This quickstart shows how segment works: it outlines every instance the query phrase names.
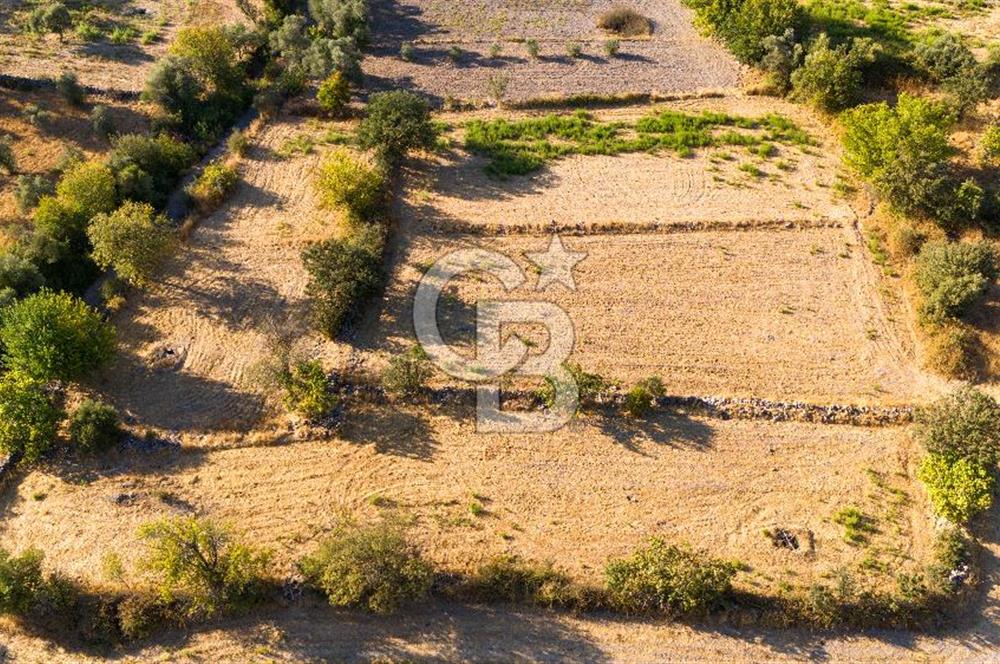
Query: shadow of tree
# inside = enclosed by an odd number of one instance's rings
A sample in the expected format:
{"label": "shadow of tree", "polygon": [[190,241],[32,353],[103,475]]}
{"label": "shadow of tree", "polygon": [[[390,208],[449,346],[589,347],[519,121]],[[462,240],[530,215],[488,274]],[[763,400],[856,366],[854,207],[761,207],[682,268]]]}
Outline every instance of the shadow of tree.
{"label": "shadow of tree", "polygon": [[694,419],[683,413],[675,412],[656,412],[643,419],[629,419],[609,413],[605,413],[597,419],[601,432],[629,451],[643,454],[642,443],[649,443],[674,447],[704,450],[711,447],[715,431],[705,419]]}

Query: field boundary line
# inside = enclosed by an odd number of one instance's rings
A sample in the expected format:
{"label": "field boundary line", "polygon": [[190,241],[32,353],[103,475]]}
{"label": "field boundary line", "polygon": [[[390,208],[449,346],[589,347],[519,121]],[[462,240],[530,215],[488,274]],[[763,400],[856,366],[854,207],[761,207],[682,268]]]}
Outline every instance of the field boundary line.
{"label": "field boundary line", "polygon": [[676,234],[700,232],[731,231],[738,232],[788,230],[792,231],[831,228],[845,228],[845,222],[824,218],[815,220],[772,220],[768,221],[750,220],[728,222],[707,220],[675,223],[653,222],[608,222],[527,224],[490,223],[486,224],[458,221],[427,221],[427,226],[438,232],[475,236],[542,235],[555,234],[575,236],[585,236],[645,234]]}

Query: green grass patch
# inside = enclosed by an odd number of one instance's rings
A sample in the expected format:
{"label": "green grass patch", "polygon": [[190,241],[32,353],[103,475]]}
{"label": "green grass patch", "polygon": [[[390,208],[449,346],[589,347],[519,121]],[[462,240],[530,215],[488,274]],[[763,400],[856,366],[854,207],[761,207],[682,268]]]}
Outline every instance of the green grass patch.
{"label": "green grass patch", "polygon": [[813,143],[809,135],[788,119],[774,114],[756,118],[741,117],[718,113],[689,114],[668,110],[650,114],[633,123],[600,121],[586,111],[579,110],[570,114],[551,114],[543,117],[511,121],[502,118],[490,121],[474,120],[466,125],[465,146],[470,150],[491,158],[486,171],[497,176],[524,175],[539,170],[548,162],[570,155],[613,155],[622,153],[672,151],[680,157],[689,157],[699,148],[727,146],[744,146],[763,155],[774,154],[774,143],[805,145]]}

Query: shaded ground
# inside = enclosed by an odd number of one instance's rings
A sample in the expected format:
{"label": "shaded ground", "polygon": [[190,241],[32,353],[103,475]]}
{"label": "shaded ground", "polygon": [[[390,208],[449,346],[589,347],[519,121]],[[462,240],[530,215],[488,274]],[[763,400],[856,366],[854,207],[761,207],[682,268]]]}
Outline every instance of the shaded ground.
{"label": "shaded ground", "polygon": [[[373,3],[375,42],[363,64],[369,88],[403,87],[417,89],[441,100],[447,97],[480,100],[492,97],[490,78],[506,78],[506,98],[515,99],[575,93],[674,92],[732,88],[738,84],[740,67],[722,47],[698,35],[690,23],[691,13],[676,0],[646,1],[631,3],[653,20],[656,29],[649,39],[623,41],[618,57],[608,57],[602,47],[609,36],[595,26],[599,15],[614,4],[609,0],[544,0],[538,3],[521,0],[450,2],[439,0],[378,0]],[[537,39],[541,57],[532,59],[521,40]],[[569,41],[582,44],[583,56],[575,59],[566,54]],[[404,61],[399,54],[403,43],[413,43],[412,61]],[[497,57],[491,54],[491,45],[498,42],[503,49]]]}

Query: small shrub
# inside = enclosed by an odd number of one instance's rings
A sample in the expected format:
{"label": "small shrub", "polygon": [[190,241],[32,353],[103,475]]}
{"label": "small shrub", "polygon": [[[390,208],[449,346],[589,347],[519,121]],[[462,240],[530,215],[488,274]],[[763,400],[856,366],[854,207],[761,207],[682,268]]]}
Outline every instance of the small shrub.
{"label": "small shrub", "polygon": [[990,471],[973,460],[964,458],[955,459],[932,453],[925,456],[918,470],[918,477],[925,485],[935,513],[958,525],[966,524],[973,516],[989,508],[992,503],[992,494],[995,481]]}
{"label": "small shrub", "polygon": [[142,32],[139,38],[140,43],[143,45],[149,45],[158,41],[160,37],[160,33],[158,29],[154,28],[150,28]]}
{"label": "small shrub", "polygon": [[489,54],[491,58],[496,59],[502,54],[503,48],[502,44],[498,42],[493,42],[489,48]]}
{"label": "small shrub", "polygon": [[928,242],[921,250],[916,259],[914,277],[922,298],[919,309],[922,320],[932,323],[940,323],[963,316],[972,304],[984,293],[989,284],[997,278],[998,272],[997,257],[988,242],[966,243]]}
{"label": "small shrub", "polygon": [[365,115],[358,130],[358,138],[361,148],[374,150],[380,161],[388,167],[397,167],[409,151],[420,148],[429,149],[433,147],[436,139],[436,132],[430,118],[430,109],[426,100],[418,95],[405,91],[392,91],[372,94]]}
{"label": "small shrub", "polygon": [[417,345],[404,352],[393,356],[382,374],[382,384],[388,393],[401,396],[414,396],[422,391],[433,372],[429,357],[422,347]]}
{"label": "small shrub", "polygon": [[869,533],[875,532],[875,529],[870,518],[865,515],[855,507],[845,507],[838,511],[833,518],[833,522],[844,527],[844,538],[848,543],[855,544],[859,544],[865,542]]}
{"label": "small shrub", "polygon": [[415,48],[412,42],[407,41],[402,43],[399,54],[401,59],[405,61],[409,62],[413,61],[415,54]]}
{"label": "small shrub", "polygon": [[497,557],[478,568],[470,580],[470,589],[474,597],[480,601],[487,602],[501,601],[510,603],[538,605],[548,607],[571,606],[579,601],[579,592],[568,577],[554,568],[551,564],[534,564],[523,560],[515,556],[503,555]]}
{"label": "small shrub", "polygon": [[17,165],[12,143],[10,136],[4,135],[0,135],[0,168],[3,168],[7,175],[13,175],[17,173]]}
{"label": "small shrub", "polygon": [[944,32],[917,43],[912,54],[917,65],[931,80],[940,83],[955,76],[960,75],[963,71],[976,66],[976,60],[971,50],[966,46],[957,34]]}
{"label": "small shrub", "polygon": [[631,557],[610,562],[605,569],[606,586],[611,604],[629,614],[660,613],[668,615],[688,615],[705,614],[717,605],[730,592],[732,580],[737,570],[735,564],[713,559],[703,552],[666,544],[662,539],[652,538],[648,546],[635,552]]}
{"label": "small shrub", "polygon": [[992,397],[972,388],[963,388],[917,411],[915,433],[916,438],[928,452],[940,457],[952,459],[964,458],[972,460],[982,467],[992,468],[997,462],[1000,451],[1000,427],[996,426],[1000,418],[1000,405]]}
{"label": "small shrub", "polygon": [[119,278],[132,285],[141,287],[147,284],[151,275],[170,253],[175,241],[174,229],[165,216],[156,214],[150,204],[127,201],[113,213],[98,215],[88,226],[87,235],[93,247],[92,254],[94,261],[104,269],[113,268]]}
{"label": "small shrub", "polygon": [[317,100],[321,108],[327,113],[336,116],[341,115],[349,102],[351,95],[349,82],[345,76],[339,72],[334,72],[320,84],[317,94]]}
{"label": "small shrub", "polygon": [[11,556],[7,550],[0,548],[0,614],[23,616],[27,614],[34,608],[45,591],[47,585],[42,570],[43,555],[38,549],[27,549],[18,556]]}
{"label": "small shrub", "polygon": [[115,352],[115,330],[101,318],[99,314],[80,300],[67,293],[57,293],[42,290],[17,302],[6,309],[0,327],[0,341],[5,351],[4,363],[9,370],[20,372],[32,379],[44,381],[55,380],[72,381],[82,379],[108,362]]}
{"label": "small shrub", "polygon": [[98,41],[103,37],[103,33],[101,29],[85,19],[76,24],[74,30],[76,37],[85,42],[93,42]]}
{"label": "small shrub", "polygon": [[219,610],[251,599],[265,572],[271,555],[238,542],[229,529],[194,517],[179,517],[149,523],[141,527],[139,535],[147,546],[140,565],[153,576],[157,593],[163,601],[170,602],[180,597],[190,602],[188,612],[194,615],[211,615]]}
{"label": "small shrub", "polygon": [[310,246],[302,253],[302,260],[310,276],[307,292],[312,304],[312,320],[317,330],[332,339],[336,337],[347,318],[355,312],[361,301],[375,294],[382,284],[382,268],[381,261],[384,243],[384,230],[376,226],[366,226],[345,239],[334,238]]}
{"label": "small shrub", "polygon": [[280,379],[281,385],[285,391],[284,404],[288,410],[310,419],[316,419],[325,416],[336,406],[337,398],[329,389],[329,380],[321,362],[317,360],[303,360],[292,363]]}
{"label": "small shrub", "polygon": [[611,58],[617,56],[620,50],[620,44],[619,40],[615,39],[605,40],[603,47],[604,52],[607,57]]}
{"label": "small shrub", "polygon": [[487,84],[488,94],[497,106],[501,105],[505,99],[510,82],[510,75],[500,71],[499,73],[491,74],[488,80]]}
{"label": "small shrub", "polygon": [[617,5],[601,14],[597,22],[597,27],[626,37],[643,36],[651,34],[653,29],[652,22],[647,18],[632,8],[621,5]]}
{"label": "small shrub", "polygon": [[70,419],[69,426],[69,436],[71,444],[79,450],[85,453],[95,453],[102,452],[116,445],[121,438],[122,432],[118,415],[114,407],[108,404],[91,400],[86,400],[76,409]]}
{"label": "small shrub", "polygon": [[458,63],[461,59],[463,52],[461,48],[457,45],[454,45],[449,48],[448,52],[448,56],[454,63]]}
{"label": "small shrub", "polygon": [[20,212],[25,215],[38,204],[42,197],[47,196],[52,196],[55,192],[55,187],[53,183],[42,175],[22,175],[18,177],[17,184],[14,195]]}
{"label": "small shrub", "polygon": [[971,381],[977,379],[979,375],[977,360],[979,350],[978,339],[975,332],[962,322],[935,326],[925,347],[927,367],[946,378]]}
{"label": "small shrub", "polygon": [[796,39],[794,30],[790,28],[780,35],[770,35],[764,39],[763,44],[764,54],[759,66],[767,73],[773,90],[778,94],[785,94],[791,88],[791,79],[793,72],[801,66],[804,55],[804,48]]}
{"label": "small shrub", "polygon": [[567,55],[571,58],[575,59],[581,57],[583,53],[583,47],[581,43],[575,41],[571,41],[566,43],[565,48]]}
{"label": "small shrub", "polygon": [[407,541],[405,532],[399,524],[392,522],[383,522],[368,526],[342,525],[320,544],[317,551],[300,562],[300,569],[308,580],[326,594],[331,605],[345,607],[359,607],[378,614],[391,614],[405,604],[425,598],[432,580],[432,568]]}
{"label": "small shrub", "polygon": [[63,72],[56,80],[56,89],[59,95],[68,103],[74,106],[82,106],[86,97],[86,92],[79,83],[76,74],[71,72]]}
{"label": "small shrub", "polygon": [[56,33],[62,42],[64,32],[70,27],[72,20],[69,12],[66,6],[60,2],[51,2],[37,9],[32,15],[30,19],[30,23],[37,31],[42,32]]}
{"label": "small shrub", "polygon": [[626,394],[624,406],[625,413],[634,418],[642,418],[649,414],[654,405],[656,400],[665,395],[665,389],[661,380],[656,377],[650,377],[639,382]]}
{"label": "small shrub", "polygon": [[133,28],[126,26],[118,26],[113,29],[109,35],[109,39],[113,44],[122,45],[130,43],[136,39],[137,35]]}
{"label": "small shrub", "polygon": [[39,104],[30,103],[23,107],[21,113],[21,117],[30,124],[37,127],[46,125],[54,114]]}
{"label": "small shrub", "polygon": [[227,149],[230,154],[237,156],[243,156],[248,148],[249,140],[244,132],[239,130],[234,130],[227,139]]}
{"label": "small shrub", "polygon": [[37,461],[51,446],[55,438],[62,413],[52,402],[46,391],[44,382],[30,377],[18,371],[9,371],[0,377],[0,450],[8,454],[20,452],[28,463]]}
{"label": "small shrub", "polygon": [[373,221],[381,214],[385,206],[386,183],[382,172],[356,159],[345,149],[334,149],[327,154],[319,168],[314,180],[314,185],[324,205],[335,209],[340,208],[346,210],[352,221]]}
{"label": "small shrub", "polygon": [[90,116],[91,126],[95,134],[107,140],[115,131],[115,126],[114,121],[107,106],[101,105],[97,105],[92,110]]}
{"label": "small shrub", "polygon": [[525,45],[525,48],[530,58],[534,59],[538,59],[540,51],[540,47],[538,41],[534,39],[528,39],[524,41]]}
{"label": "small shrub", "polygon": [[211,211],[218,207],[228,196],[239,182],[239,176],[237,164],[219,160],[208,164],[188,189],[188,194],[194,201],[203,214]]}
{"label": "small shrub", "polygon": [[980,141],[979,150],[979,160],[984,166],[1000,167],[1000,124],[991,124],[985,131]]}
{"label": "small shrub", "polygon": [[805,56],[802,65],[791,74],[791,81],[794,98],[808,103],[825,112],[835,112],[851,105],[859,98],[862,82],[862,68],[875,60],[877,49],[873,41],[855,38],[849,46],[845,44],[832,48],[827,34],[821,34],[812,44]]}

